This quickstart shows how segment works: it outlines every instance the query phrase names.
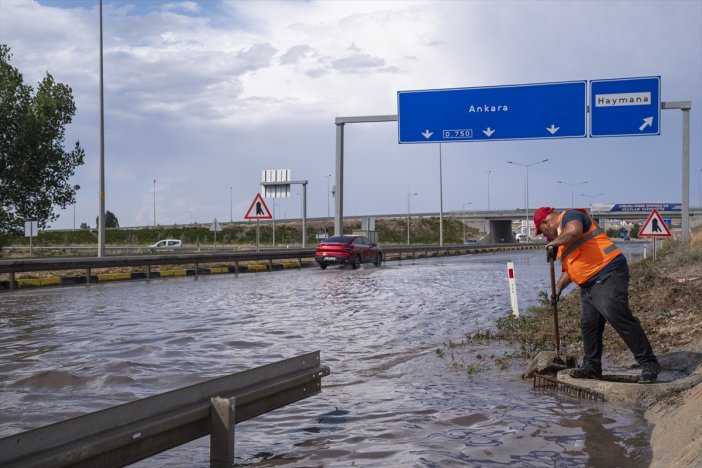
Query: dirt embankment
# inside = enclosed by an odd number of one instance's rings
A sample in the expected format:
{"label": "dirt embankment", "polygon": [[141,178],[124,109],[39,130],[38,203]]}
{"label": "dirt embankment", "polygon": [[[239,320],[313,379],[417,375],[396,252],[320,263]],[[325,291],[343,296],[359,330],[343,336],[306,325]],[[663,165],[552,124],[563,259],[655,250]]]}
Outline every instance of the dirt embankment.
{"label": "dirt embankment", "polygon": [[[698,357],[702,355],[702,231],[693,238],[692,246],[688,250],[668,254],[658,263],[640,265],[636,280],[630,286],[630,299],[633,309],[644,325],[656,353],[674,355],[687,353]],[[653,456],[651,466],[657,468],[702,466],[702,364],[692,371],[690,376],[668,391],[654,393],[642,403],[647,406],[646,419],[654,425],[651,440]]]}
{"label": "dirt embankment", "polygon": [[[656,353],[664,366],[674,366],[691,375],[659,390],[653,386],[640,403],[646,408],[645,417],[653,426],[651,439],[652,457],[651,467],[661,468],[702,466],[702,367],[699,363],[702,356],[702,232],[699,232],[688,247],[671,241],[656,261],[649,260],[631,265],[630,296],[630,307],[641,322]],[[633,358],[621,338],[608,326],[605,335],[605,362],[624,367],[634,364]]]}

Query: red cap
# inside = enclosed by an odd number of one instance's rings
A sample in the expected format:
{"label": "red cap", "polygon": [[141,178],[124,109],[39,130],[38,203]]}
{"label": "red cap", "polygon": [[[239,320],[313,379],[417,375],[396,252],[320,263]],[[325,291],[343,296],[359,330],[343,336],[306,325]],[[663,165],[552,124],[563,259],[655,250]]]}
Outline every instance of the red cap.
{"label": "red cap", "polygon": [[554,208],[546,207],[541,207],[535,210],[533,218],[534,224],[536,228],[536,235],[543,234],[540,230],[540,225],[547,216],[554,211]]}

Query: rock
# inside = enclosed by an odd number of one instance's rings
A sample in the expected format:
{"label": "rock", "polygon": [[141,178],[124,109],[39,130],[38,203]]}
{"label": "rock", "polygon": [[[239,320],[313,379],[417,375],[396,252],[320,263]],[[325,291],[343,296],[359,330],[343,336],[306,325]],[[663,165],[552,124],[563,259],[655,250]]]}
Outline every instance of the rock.
{"label": "rock", "polygon": [[564,369],[576,367],[576,359],[572,356],[560,355],[553,351],[540,351],[535,357],[526,371],[522,374],[522,378],[525,379],[531,378],[535,375],[550,375],[555,376],[557,372]]}

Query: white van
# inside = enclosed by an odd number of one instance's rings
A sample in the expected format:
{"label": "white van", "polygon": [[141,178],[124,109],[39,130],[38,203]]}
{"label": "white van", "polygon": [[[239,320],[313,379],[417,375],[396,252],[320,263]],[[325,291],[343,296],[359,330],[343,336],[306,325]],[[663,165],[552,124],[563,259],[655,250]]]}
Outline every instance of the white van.
{"label": "white van", "polygon": [[182,248],[182,244],[181,240],[175,239],[164,239],[154,244],[149,246],[148,248],[154,250],[174,250]]}
{"label": "white van", "polygon": [[527,234],[525,233],[517,233],[515,237],[516,237],[517,242],[526,242],[527,240]]}

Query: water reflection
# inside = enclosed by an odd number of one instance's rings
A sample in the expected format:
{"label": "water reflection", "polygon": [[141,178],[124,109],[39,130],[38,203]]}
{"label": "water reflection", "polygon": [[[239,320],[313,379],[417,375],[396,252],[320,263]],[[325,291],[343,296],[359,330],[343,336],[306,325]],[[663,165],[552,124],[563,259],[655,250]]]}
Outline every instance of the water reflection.
{"label": "water reflection", "polygon": [[[442,343],[490,326],[510,308],[505,263],[515,261],[521,311],[537,301],[538,291],[550,287],[544,254],[539,251],[388,262],[381,268],[310,270],[175,279],[0,294],[0,435],[7,435],[76,415],[318,349],[333,374],[324,380],[322,394],[237,426],[237,462],[250,466],[331,466],[433,466],[468,465],[585,466],[606,457],[622,465],[647,460],[648,429],[639,413],[607,405],[533,393],[530,385],[518,379],[524,363],[502,372],[492,368],[472,376],[450,371],[433,350]],[[208,466],[207,438],[141,462],[138,466]]]}

